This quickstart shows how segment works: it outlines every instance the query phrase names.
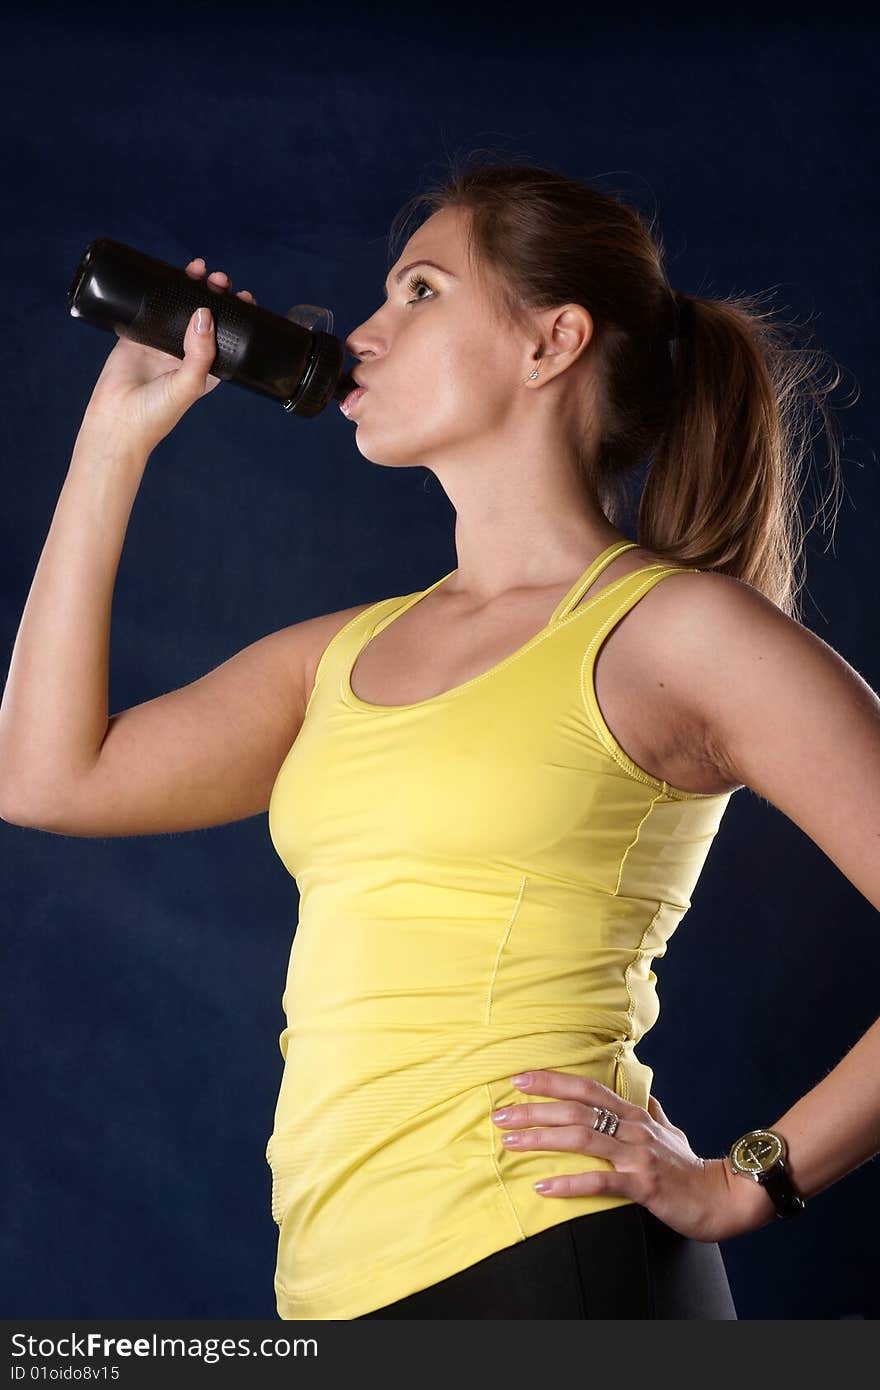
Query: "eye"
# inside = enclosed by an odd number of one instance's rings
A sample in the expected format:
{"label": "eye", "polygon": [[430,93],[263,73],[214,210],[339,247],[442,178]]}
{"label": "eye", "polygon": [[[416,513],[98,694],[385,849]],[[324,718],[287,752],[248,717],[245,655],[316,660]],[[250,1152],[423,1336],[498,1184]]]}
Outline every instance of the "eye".
{"label": "eye", "polygon": [[[426,280],[417,273],[412,273],[408,279],[406,287],[411,294],[415,295],[416,290],[420,287],[424,287],[431,291],[432,296],[434,293],[433,289]],[[417,302],[422,302],[423,297],[417,297],[407,303]]]}

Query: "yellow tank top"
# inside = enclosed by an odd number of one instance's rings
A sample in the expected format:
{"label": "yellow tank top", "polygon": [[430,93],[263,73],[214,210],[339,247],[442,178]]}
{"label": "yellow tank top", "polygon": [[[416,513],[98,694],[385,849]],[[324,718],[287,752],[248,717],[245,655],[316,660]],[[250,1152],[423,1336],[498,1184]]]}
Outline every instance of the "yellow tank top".
{"label": "yellow tank top", "polygon": [[414,593],[378,601],[341,628],[323,652],[301,730],[278,772],[267,811],[271,841],[299,890],[299,914],[281,1003],[287,1023],[279,1038],[284,1067],[266,1158],[272,1173],[272,1215],[279,1228],[275,1288],[278,1315],[286,1319],[351,1319],[416,1292],[557,1223],[630,1202],[623,1196],[546,1197],[531,1188],[540,1177],[614,1167],[604,1158],[545,1150],[508,1152],[491,1112],[526,1098],[510,1084],[517,1072],[545,1068],[593,1077],[645,1109],[654,1072],[635,1055],[635,1046],[660,1014],[653,965],[684,914],[731,794],[696,794],[658,780],[632,762],[604,723],[591,678],[598,650],[616,623],[661,579],[685,567],[655,564],[621,577],[575,606],[606,565],[635,542],[617,542],[597,557],[534,637],[483,674],[428,699],[401,706],[377,706],[355,696],[349,675],[364,644],[450,576]]}

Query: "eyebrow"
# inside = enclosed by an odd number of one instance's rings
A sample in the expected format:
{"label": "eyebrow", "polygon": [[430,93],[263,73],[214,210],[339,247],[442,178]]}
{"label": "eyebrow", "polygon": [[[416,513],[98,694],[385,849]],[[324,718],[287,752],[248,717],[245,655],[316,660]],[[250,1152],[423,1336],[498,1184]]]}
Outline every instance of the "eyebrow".
{"label": "eyebrow", "polygon": [[[423,265],[429,265],[439,270],[452,278],[458,278],[455,274],[442,266],[438,263],[429,259],[424,258],[410,262],[403,267],[395,274],[395,283],[399,284],[405,274],[416,266]],[[387,281],[383,288],[383,293],[387,299]]]}

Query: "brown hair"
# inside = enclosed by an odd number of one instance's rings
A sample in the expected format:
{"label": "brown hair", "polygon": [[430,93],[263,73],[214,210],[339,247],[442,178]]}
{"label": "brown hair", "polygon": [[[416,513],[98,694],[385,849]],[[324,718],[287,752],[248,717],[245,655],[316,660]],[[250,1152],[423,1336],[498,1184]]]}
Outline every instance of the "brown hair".
{"label": "brown hair", "polygon": [[[705,299],[672,291],[663,267],[664,250],[654,225],[623,199],[547,167],[485,162],[469,168],[454,156],[447,179],[410,198],[393,218],[390,242],[412,211],[424,206],[430,214],[450,206],[466,209],[467,253],[471,272],[502,319],[525,329],[532,313],[566,303],[581,303],[592,316],[595,330],[586,351],[598,354],[599,449],[578,448],[577,467],[611,524],[619,527],[636,467],[650,461],[638,507],[637,544],[673,562],[722,572],[748,582],[799,623],[798,594],[805,581],[806,530],[799,509],[802,465],[810,450],[811,402],[823,413],[836,488],[843,488],[833,422],[823,399],[842,379],[834,361],[820,351],[788,346],[789,325],[771,322],[754,294]],[[833,380],[823,387],[818,372],[826,361],[833,367]]]}

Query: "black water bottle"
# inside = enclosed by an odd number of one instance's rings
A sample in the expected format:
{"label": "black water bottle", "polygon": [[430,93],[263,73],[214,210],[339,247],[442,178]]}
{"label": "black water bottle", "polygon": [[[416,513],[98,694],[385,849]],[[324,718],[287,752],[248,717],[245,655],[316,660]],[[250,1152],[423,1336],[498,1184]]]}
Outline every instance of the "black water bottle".
{"label": "black water bottle", "polygon": [[333,398],[340,402],[358,385],[344,369],[345,344],[332,333],[333,313],[318,306],[297,305],[283,317],[239,298],[231,291],[205,291],[205,282],[191,278],[185,271],[109,238],[98,238],[85,249],[68,290],[70,314],[126,338],[184,359],[183,342],[189,321],[198,307],[209,303],[214,319],[217,351],[208,373],[280,402],[286,412],[309,418],[316,417]]}

